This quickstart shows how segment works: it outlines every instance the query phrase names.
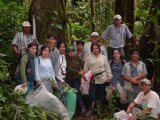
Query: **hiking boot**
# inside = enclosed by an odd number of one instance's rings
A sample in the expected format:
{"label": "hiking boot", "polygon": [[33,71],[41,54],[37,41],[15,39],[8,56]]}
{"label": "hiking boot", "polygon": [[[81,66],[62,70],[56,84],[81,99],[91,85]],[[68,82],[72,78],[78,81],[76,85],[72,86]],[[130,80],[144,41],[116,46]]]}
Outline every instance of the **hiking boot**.
{"label": "hiking boot", "polygon": [[86,116],[88,116],[92,115],[93,110],[92,109],[88,109],[85,115]]}
{"label": "hiking boot", "polygon": [[84,105],[81,110],[81,114],[84,114],[86,111],[86,109]]}

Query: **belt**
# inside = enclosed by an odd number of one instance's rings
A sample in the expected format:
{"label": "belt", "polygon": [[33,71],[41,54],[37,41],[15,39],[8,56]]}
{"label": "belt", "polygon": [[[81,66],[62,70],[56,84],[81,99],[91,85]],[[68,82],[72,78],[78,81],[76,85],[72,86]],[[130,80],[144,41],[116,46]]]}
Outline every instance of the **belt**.
{"label": "belt", "polygon": [[94,76],[96,76],[100,75],[104,72],[106,71],[102,71],[102,72],[94,74]]}
{"label": "belt", "polygon": [[132,83],[133,86],[140,86],[138,84],[134,84]]}

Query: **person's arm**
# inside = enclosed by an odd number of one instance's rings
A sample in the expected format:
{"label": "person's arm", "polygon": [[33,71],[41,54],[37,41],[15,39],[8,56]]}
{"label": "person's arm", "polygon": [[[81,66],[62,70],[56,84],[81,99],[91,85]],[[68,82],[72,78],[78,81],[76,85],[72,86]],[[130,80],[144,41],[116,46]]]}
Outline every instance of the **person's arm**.
{"label": "person's arm", "polygon": [[13,49],[13,51],[17,54],[15,55],[20,55],[20,52],[18,50],[18,36],[20,36],[20,33],[16,33],[12,41]]}
{"label": "person's arm", "polygon": [[110,31],[111,27],[111,25],[108,27],[107,28],[103,33],[101,36],[102,41],[103,40],[107,40],[105,39],[109,38]]}
{"label": "person's arm", "polygon": [[133,101],[129,106],[127,109],[126,113],[128,114],[131,113],[132,109],[136,106],[136,103]]}
{"label": "person's arm", "polygon": [[54,48],[56,50],[52,51],[53,52],[49,54],[52,54],[50,56],[52,63],[55,76],[57,76],[59,68],[60,68],[60,62],[59,57],[60,53],[59,53],[58,49]]}
{"label": "person's arm", "polygon": [[20,70],[21,78],[24,84],[25,82],[26,84],[27,79],[26,81],[26,67],[28,60],[28,56],[25,54],[21,59]]}
{"label": "person's arm", "polygon": [[104,59],[105,65],[105,69],[107,76],[107,81],[108,81],[113,77],[112,74],[109,63],[106,57]]}
{"label": "person's arm", "polygon": [[41,58],[35,58],[35,79],[39,85],[42,81],[40,78],[39,73],[40,75],[39,71],[40,59]]}

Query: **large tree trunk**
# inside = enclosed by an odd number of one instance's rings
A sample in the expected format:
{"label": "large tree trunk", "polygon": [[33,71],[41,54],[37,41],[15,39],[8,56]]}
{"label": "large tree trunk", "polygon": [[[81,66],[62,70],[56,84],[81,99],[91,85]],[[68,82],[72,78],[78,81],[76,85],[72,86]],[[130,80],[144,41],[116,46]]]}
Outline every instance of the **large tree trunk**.
{"label": "large tree trunk", "polygon": [[126,23],[127,23],[129,28],[132,33],[133,33],[134,27],[134,9],[135,1],[133,0],[116,0],[115,7],[115,14],[120,14],[122,16],[122,20]]}
{"label": "large tree trunk", "polygon": [[94,4],[94,0],[90,0],[90,4],[89,2],[90,6],[91,12],[91,30],[94,31],[95,31],[95,13]]}
{"label": "large tree trunk", "polygon": [[[155,72],[155,78],[154,85],[153,89],[159,93],[160,96],[160,86],[159,88],[160,82],[160,64],[160,47],[159,49],[160,43],[160,28],[159,30],[160,22],[160,14],[159,16],[158,11],[160,8],[160,0],[152,0],[152,1],[148,18],[148,21],[151,21],[146,23],[148,24],[145,25],[144,32],[140,39],[141,45],[141,51],[140,49],[142,59],[146,60],[148,59],[152,59],[154,62],[154,67],[153,65]],[[148,67],[148,71],[150,75],[152,71],[150,71],[151,69],[152,68]]]}
{"label": "large tree trunk", "polygon": [[56,34],[58,38],[58,42],[61,41],[65,41],[67,37],[67,31],[66,33],[67,28],[67,24],[66,13],[65,9],[66,1],[64,0],[33,0],[33,1],[30,8],[29,12],[29,16],[30,22],[32,19],[32,15],[35,15],[36,19],[36,23],[37,37],[40,43],[44,43],[44,42],[46,38],[47,34],[51,33],[55,33]]}

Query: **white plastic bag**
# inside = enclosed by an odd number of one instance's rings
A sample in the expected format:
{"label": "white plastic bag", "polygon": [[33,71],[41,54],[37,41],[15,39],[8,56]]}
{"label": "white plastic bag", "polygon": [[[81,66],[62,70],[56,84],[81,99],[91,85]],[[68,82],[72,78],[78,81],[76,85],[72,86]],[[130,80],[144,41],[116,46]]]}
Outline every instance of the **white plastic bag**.
{"label": "white plastic bag", "polygon": [[43,84],[41,84],[36,90],[32,90],[28,96],[26,98],[26,103],[31,105],[32,106],[38,106],[42,107],[47,110],[50,110],[54,112],[60,116],[63,120],[70,120],[69,115],[65,107],[57,97],[47,91]]}

